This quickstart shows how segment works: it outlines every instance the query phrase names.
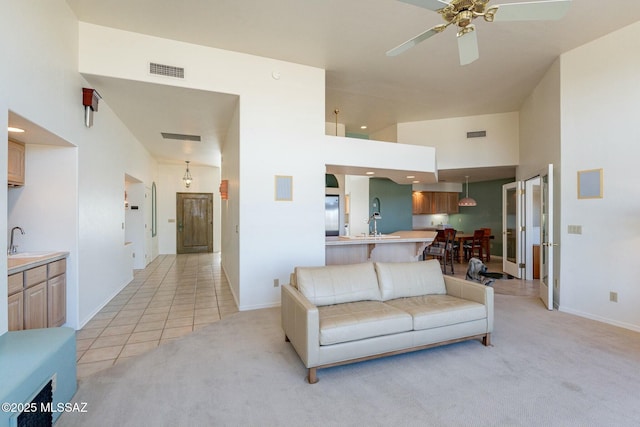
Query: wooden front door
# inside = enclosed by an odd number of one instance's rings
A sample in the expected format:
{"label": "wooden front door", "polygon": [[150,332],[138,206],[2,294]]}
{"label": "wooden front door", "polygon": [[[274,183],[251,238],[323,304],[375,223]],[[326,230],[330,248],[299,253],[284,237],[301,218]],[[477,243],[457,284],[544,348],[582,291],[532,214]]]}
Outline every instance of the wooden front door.
{"label": "wooden front door", "polygon": [[212,193],[177,193],[177,254],[190,253],[213,252],[213,197]]}

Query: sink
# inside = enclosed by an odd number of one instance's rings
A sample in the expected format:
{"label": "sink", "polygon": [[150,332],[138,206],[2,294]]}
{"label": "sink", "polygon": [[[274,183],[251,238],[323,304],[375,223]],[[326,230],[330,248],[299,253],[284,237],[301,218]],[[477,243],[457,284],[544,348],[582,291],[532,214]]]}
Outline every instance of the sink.
{"label": "sink", "polygon": [[31,252],[24,252],[7,255],[9,259],[16,258],[32,258],[48,256],[53,254],[57,252],[51,251],[35,251]]}

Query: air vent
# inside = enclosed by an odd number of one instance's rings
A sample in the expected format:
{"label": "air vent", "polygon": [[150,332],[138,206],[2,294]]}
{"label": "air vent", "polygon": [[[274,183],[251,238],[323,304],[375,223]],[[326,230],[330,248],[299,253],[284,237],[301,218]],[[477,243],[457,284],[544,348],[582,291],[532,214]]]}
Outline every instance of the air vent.
{"label": "air vent", "polygon": [[193,135],[181,134],[171,133],[161,132],[162,137],[165,139],[171,139],[185,141],[189,141],[200,142],[201,140],[201,136],[197,135]]}
{"label": "air vent", "polygon": [[152,74],[165,76],[179,78],[184,78],[184,68],[166,65],[155,63],[150,63],[150,73]]}
{"label": "air vent", "polygon": [[486,131],[484,130],[482,131],[477,131],[467,132],[467,138],[475,138],[486,137]]}

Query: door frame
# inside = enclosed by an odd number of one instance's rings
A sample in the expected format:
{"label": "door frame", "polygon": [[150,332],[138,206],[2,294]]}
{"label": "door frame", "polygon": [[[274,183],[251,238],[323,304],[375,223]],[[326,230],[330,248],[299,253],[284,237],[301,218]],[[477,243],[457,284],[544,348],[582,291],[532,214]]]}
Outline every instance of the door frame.
{"label": "door frame", "polygon": [[[541,220],[540,239],[541,243],[540,266],[541,270],[540,275],[540,297],[550,311],[554,309],[554,288],[555,284],[554,247],[559,245],[555,243],[554,228],[554,193],[553,164],[549,164],[547,168],[540,173],[541,183]],[[547,180],[545,184],[545,176]]]}
{"label": "door frame", "polygon": [[[502,185],[502,213],[503,219],[502,223],[503,245],[503,271],[517,278],[521,278],[524,272],[523,263],[523,248],[526,242],[524,231],[524,184],[522,180]],[[516,198],[515,203],[516,212],[515,217],[514,231],[515,237],[515,262],[509,261],[508,252],[510,247],[508,243],[511,232],[509,228],[508,213],[507,205],[508,201],[507,195],[509,191],[515,191]]]}
{"label": "door frame", "polygon": [[[540,228],[541,208],[541,197],[540,193],[541,179],[539,174],[525,180],[525,206],[524,213],[526,244],[524,248],[524,253],[523,257],[525,265],[525,273],[523,278],[526,280],[534,280],[533,255],[533,245],[540,245],[540,241],[541,233]],[[536,192],[536,186],[538,189]]]}

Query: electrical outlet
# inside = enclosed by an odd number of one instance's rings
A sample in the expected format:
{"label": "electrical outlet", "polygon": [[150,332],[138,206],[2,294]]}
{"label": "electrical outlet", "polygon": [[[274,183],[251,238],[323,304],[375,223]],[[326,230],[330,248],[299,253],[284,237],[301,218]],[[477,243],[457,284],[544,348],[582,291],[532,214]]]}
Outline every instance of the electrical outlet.
{"label": "electrical outlet", "polygon": [[614,291],[610,292],[610,302],[618,302],[618,296],[617,292],[612,292]]}
{"label": "electrical outlet", "polygon": [[280,286],[279,282],[279,278],[278,280],[277,278],[273,280],[273,285],[274,287],[278,287]]}

